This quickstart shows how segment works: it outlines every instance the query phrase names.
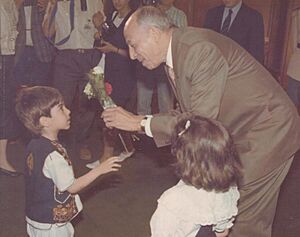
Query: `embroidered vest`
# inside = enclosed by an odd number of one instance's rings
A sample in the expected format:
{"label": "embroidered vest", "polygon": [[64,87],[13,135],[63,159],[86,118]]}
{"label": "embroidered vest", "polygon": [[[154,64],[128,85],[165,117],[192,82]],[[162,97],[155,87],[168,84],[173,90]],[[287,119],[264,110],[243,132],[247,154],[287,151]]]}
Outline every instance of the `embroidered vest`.
{"label": "embroidered vest", "polygon": [[62,223],[67,222],[77,215],[78,211],[75,202],[75,196],[66,191],[64,192],[59,192],[53,181],[45,176],[42,171],[45,160],[49,154],[55,151],[59,152],[67,161],[71,166],[71,163],[63,147],[59,143],[51,141],[43,137],[41,137],[32,140],[27,147],[25,171],[26,197],[26,216],[30,218],[31,220],[42,223]]}

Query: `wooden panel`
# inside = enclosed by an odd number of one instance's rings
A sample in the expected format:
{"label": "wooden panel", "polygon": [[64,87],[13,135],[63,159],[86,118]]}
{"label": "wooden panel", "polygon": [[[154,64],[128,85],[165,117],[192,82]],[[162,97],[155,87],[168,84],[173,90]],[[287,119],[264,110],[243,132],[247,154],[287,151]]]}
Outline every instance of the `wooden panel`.
{"label": "wooden panel", "polygon": [[[284,47],[285,37],[287,27],[286,23],[287,19],[287,15],[289,2],[294,1],[294,7],[300,7],[300,0],[243,0],[247,5],[259,11],[263,15],[265,31],[265,65],[279,81],[283,81],[280,76],[284,67],[283,64],[283,59],[285,55]],[[208,9],[223,4],[222,0],[177,0],[175,3],[176,6],[181,9],[186,13],[188,17],[189,25],[194,26],[201,27]]]}
{"label": "wooden panel", "polygon": [[220,0],[198,0],[195,5],[194,12],[194,20],[193,25],[196,26],[200,27],[203,25],[206,13],[207,13],[208,9],[215,7],[222,4],[222,1]]}

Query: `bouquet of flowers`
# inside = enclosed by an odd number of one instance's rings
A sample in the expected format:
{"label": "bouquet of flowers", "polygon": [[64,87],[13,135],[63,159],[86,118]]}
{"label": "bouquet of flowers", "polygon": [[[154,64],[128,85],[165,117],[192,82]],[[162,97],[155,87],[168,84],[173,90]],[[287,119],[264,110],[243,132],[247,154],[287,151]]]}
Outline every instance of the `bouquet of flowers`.
{"label": "bouquet of flowers", "polygon": [[112,87],[109,83],[105,82],[104,81],[104,71],[102,67],[98,66],[96,66],[87,74],[88,76],[89,81],[85,87],[84,92],[88,97],[89,99],[91,98],[95,98],[99,101],[103,108],[104,109],[110,108],[112,107],[116,107],[116,105],[113,101],[111,97],[108,95],[110,95],[112,91]]}
{"label": "bouquet of flowers", "polygon": [[[104,71],[102,67],[100,66],[95,66],[88,74],[87,73],[89,81],[85,87],[84,92],[88,97],[89,99],[94,98],[98,99],[98,100],[103,108],[104,109],[115,107],[117,106],[109,95],[110,95],[112,91],[112,87],[109,83],[105,82],[104,81]],[[130,152],[133,148],[132,143],[127,137],[129,137],[125,135],[125,140],[118,129],[117,131],[118,135],[123,145],[126,152]]]}

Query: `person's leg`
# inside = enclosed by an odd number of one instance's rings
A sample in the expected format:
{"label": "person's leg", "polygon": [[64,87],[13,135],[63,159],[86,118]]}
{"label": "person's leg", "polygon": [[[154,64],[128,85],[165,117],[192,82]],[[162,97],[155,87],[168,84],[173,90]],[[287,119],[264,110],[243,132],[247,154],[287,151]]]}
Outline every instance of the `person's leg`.
{"label": "person's leg", "polygon": [[271,237],[273,219],[274,219],[280,187],[286,176],[293,160],[293,158],[286,161],[279,167],[263,177],[259,178],[257,181],[244,185],[240,187],[240,198],[238,208],[238,216],[237,216],[233,227],[229,235],[231,237]]}
{"label": "person's leg", "polygon": [[0,168],[10,171],[15,172],[16,170],[14,168],[9,162],[7,158],[7,144],[8,140],[6,139],[0,139]]}
{"label": "person's leg", "polygon": [[212,230],[212,226],[202,226],[199,230],[196,236],[197,237],[216,237],[216,235]]}
{"label": "person's leg", "polygon": [[52,63],[48,63],[39,61],[39,60],[33,52],[32,57],[32,64],[31,69],[32,67],[31,78],[31,85],[36,86],[48,86],[51,84],[52,80],[52,73],[51,71],[52,67]]}
{"label": "person's leg", "polygon": [[31,70],[30,65],[32,65],[32,52],[30,52],[34,49],[30,49],[33,47],[25,47],[19,57],[18,61],[17,61],[14,69],[15,73],[15,77],[18,84],[19,85],[31,85]]}
{"label": "person's leg", "polygon": [[16,128],[16,119],[14,107],[15,89],[17,88],[14,86],[13,68],[14,56],[0,56],[0,65],[1,63],[0,72],[0,99],[1,97],[0,106],[0,168],[9,171],[16,172],[15,168],[9,163],[7,155],[7,149],[8,139],[15,138],[17,133]]}

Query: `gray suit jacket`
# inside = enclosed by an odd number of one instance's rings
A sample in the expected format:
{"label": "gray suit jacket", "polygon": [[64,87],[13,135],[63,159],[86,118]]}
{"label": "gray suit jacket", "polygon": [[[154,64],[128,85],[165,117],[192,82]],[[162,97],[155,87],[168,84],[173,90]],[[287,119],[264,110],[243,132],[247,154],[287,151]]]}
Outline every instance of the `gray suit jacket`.
{"label": "gray suit jacket", "polygon": [[219,120],[228,128],[232,135],[245,168],[244,182],[248,183],[268,173],[279,166],[293,155],[300,147],[300,120],[295,107],[281,87],[264,67],[260,64],[245,50],[229,38],[210,30],[188,27],[174,30],[172,40],[172,54],[176,85],[173,89],[179,103],[181,112],[173,112],[168,115],[155,115],[151,121],[151,130],[157,145],[162,146],[170,143],[170,135],[180,114],[192,113]]}
{"label": "gray suit jacket", "polygon": [[[54,46],[47,40],[43,33],[42,28],[42,23],[44,16],[44,12],[39,12],[36,5],[32,6],[31,17],[31,35],[34,49],[38,59],[42,62],[51,62],[54,56],[55,50]],[[16,62],[22,53],[26,43],[26,32],[25,15],[24,6],[21,6],[19,12],[19,19],[17,29],[19,33],[16,42]]]}

